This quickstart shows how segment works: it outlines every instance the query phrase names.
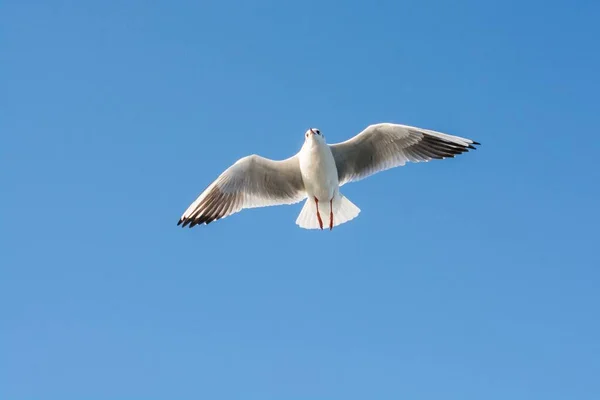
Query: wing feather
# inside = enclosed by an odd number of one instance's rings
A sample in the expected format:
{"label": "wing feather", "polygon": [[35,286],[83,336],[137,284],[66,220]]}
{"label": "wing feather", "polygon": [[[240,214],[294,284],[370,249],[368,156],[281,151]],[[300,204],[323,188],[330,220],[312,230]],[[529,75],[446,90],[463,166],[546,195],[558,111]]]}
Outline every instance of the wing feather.
{"label": "wing feather", "polygon": [[179,219],[178,225],[193,227],[200,224],[207,224],[238,212],[243,209],[296,203],[307,197],[304,188],[297,155],[281,161],[272,160],[256,155],[250,155],[239,160],[223,172],[214,182],[209,185],[187,209]]}
{"label": "wing feather", "polygon": [[377,172],[404,165],[408,162],[426,162],[433,159],[440,159],[451,158],[475,148],[479,143],[472,140],[435,131],[405,125],[385,123],[370,126],[354,137],[344,142],[330,145],[337,167],[340,186],[348,182],[360,180]]}

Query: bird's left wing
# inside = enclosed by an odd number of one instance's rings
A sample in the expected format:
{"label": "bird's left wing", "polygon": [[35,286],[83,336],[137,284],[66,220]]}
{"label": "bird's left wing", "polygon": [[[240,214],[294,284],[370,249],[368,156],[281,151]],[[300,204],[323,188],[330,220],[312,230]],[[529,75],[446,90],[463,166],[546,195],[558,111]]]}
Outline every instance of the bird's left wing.
{"label": "bird's left wing", "polygon": [[407,162],[419,162],[434,159],[450,158],[474,148],[479,143],[469,139],[405,125],[382,123],[369,126],[356,136],[344,142],[330,145],[336,164],[340,186],[348,182],[359,180],[380,171],[403,165]]}
{"label": "bird's left wing", "polygon": [[207,187],[182,215],[178,223],[180,225],[193,227],[198,224],[207,224],[211,222],[228,216],[247,208],[270,206],[296,203],[307,197],[304,188],[297,155],[281,161],[272,160],[256,155],[250,155],[239,160],[221,174],[212,184]]}

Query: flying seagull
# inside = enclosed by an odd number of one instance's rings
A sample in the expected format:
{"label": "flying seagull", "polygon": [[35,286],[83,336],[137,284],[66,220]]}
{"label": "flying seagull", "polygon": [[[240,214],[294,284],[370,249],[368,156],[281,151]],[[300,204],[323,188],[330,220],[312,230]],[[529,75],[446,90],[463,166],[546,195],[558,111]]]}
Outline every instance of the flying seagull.
{"label": "flying seagull", "polygon": [[475,148],[479,143],[469,139],[411,126],[388,123],[380,123],[369,126],[354,137],[344,142],[328,145],[320,129],[312,128],[306,131],[304,143],[298,154],[284,160],[278,161],[254,155],[241,158],[226,170],[200,194],[179,219],[178,225],[193,227],[197,225],[210,223],[248,208],[293,204],[307,199],[295,223],[305,229],[323,229],[325,216],[329,229],[353,219],[359,214],[360,209],[340,193],[340,187],[346,183],[360,180],[378,172],[403,165],[407,162],[426,162],[432,159],[450,158]]}

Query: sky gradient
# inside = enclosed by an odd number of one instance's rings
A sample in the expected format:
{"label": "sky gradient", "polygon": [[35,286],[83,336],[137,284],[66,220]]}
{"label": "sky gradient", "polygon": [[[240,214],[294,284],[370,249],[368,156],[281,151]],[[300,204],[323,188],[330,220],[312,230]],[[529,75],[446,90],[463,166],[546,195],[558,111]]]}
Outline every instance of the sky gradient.
{"label": "sky gradient", "polygon": [[[95,2],[7,0],[0,7],[1,63],[0,125],[2,182],[0,240],[0,398],[9,400],[182,399],[545,399],[600,399],[599,255],[600,183],[598,124],[600,4],[592,1],[462,1],[294,2],[262,1]],[[383,121],[415,125],[477,140],[482,147],[454,159],[407,165],[343,187],[343,193],[363,211],[357,219],[326,232],[300,230],[294,223],[302,205],[248,210],[209,225],[184,230],[175,226],[180,215],[204,188],[234,161],[251,153],[282,160],[299,150],[306,129],[317,126],[331,143],[345,140],[370,124]]]}

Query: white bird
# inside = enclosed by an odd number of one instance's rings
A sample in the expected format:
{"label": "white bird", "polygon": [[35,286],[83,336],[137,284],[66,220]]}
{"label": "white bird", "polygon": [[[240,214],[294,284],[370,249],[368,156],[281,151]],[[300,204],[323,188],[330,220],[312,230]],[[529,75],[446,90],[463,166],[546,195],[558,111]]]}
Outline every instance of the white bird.
{"label": "white bird", "polygon": [[381,123],[369,126],[353,138],[340,143],[328,145],[319,129],[313,128],[306,131],[304,143],[298,154],[278,162],[254,154],[240,159],[221,174],[213,183],[209,185],[187,209],[178,221],[178,225],[193,227],[199,224],[206,224],[233,214],[247,208],[292,204],[307,199],[295,223],[304,229],[323,229],[323,215],[328,217],[328,229],[354,219],[361,210],[340,193],[339,188],[346,183],[359,180],[378,172],[403,165],[407,162],[417,162],[449,158],[475,148],[479,143],[469,139],[411,126],[388,123]]}

